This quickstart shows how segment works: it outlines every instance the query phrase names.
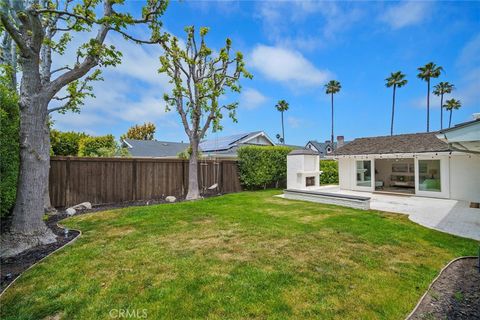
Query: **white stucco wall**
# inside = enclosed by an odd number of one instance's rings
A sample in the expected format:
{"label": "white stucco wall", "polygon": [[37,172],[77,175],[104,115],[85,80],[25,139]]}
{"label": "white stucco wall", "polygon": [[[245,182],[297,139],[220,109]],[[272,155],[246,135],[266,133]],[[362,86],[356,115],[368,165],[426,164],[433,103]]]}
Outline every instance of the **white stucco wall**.
{"label": "white stucco wall", "polygon": [[[287,189],[296,189],[298,190],[313,189],[319,186],[319,155],[287,155]],[[315,179],[315,185],[307,187],[305,185],[305,177],[314,175]]]}
{"label": "white stucco wall", "polygon": [[354,164],[353,159],[350,159],[342,158],[338,160],[339,182],[340,189],[344,189],[349,190],[351,189],[351,185],[352,167]]}
{"label": "white stucco wall", "polygon": [[480,202],[480,155],[472,154],[470,155],[452,155],[450,159],[450,195],[452,199],[464,200],[474,202]]}

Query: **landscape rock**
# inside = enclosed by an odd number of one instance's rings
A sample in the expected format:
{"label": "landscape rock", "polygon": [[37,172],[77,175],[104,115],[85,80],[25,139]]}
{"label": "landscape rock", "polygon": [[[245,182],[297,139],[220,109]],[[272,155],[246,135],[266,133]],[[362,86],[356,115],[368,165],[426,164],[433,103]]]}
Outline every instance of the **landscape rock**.
{"label": "landscape rock", "polygon": [[67,208],[65,212],[67,215],[71,216],[76,214],[76,210],[72,207],[68,208]]}
{"label": "landscape rock", "polygon": [[172,196],[168,196],[164,199],[168,202],[174,202],[176,201],[176,197]]}
{"label": "landscape rock", "polygon": [[89,202],[85,202],[78,204],[72,207],[73,209],[78,210],[92,209],[92,204]]}

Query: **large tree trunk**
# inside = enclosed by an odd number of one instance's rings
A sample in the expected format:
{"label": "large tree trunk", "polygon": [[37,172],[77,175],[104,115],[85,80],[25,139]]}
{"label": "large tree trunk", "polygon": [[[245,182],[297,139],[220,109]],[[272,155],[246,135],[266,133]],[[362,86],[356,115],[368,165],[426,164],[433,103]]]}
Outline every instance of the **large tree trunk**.
{"label": "large tree trunk", "polygon": [[191,153],[189,161],[189,179],[188,190],[186,200],[195,200],[200,198],[199,188],[198,181],[198,152],[199,138],[193,137],[190,142],[191,148]]}
{"label": "large tree trunk", "polygon": [[12,256],[37,245],[51,243],[56,241],[56,235],[43,223],[45,191],[48,184],[50,157],[50,145],[47,120],[48,97],[41,93],[41,86],[38,73],[33,62],[23,64],[24,70],[22,80],[20,100],[20,164],[16,203],[12,215],[12,223],[9,233],[2,235],[2,241],[1,256]]}

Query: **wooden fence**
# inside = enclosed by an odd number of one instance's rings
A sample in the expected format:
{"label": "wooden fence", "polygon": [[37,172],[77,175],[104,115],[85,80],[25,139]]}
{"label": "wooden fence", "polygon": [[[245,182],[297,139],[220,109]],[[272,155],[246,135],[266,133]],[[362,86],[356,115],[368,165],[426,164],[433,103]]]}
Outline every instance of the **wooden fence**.
{"label": "wooden fence", "polygon": [[[185,196],[188,188],[188,161],[177,159],[136,158],[99,158],[65,157],[56,156],[51,158],[50,179],[50,194],[51,202],[54,207],[65,207],[88,201],[94,204],[106,204],[130,201],[159,199],[171,195],[178,197]],[[242,191],[241,190],[236,160],[216,160],[199,161],[199,191],[215,193],[229,193]],[[219,188],[213,190],[207,189],[217,183]]]}

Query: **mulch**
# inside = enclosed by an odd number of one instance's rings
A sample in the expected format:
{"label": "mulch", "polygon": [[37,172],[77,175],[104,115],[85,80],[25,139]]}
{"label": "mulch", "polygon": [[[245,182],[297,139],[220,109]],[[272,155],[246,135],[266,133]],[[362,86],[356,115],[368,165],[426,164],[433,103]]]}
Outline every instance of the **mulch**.
{"label": "mulch", "polygon": [[[51,253],[75,239],[80,233],[75,230],[69,230],[66,235],[65,229],[58,226],[57,223],[64,219],[70,217],[64,211],[65,207],[56,214],[52,215],[47,219],[46,224],[57,236],[57,242],[51,244],[38,246],[25,251],[16,256],[8,258],[0,258],[0,293],[23,272],[31,266]],[[76,215],[84,214],[94,212],[136,206],[143,206],[168,203],[163,199],[157,199],[146,201],[133,201],[113,204],[95,205],[92,209],[77,211]],[[7,231],[11,222],[8,218],[2,220],[0,224],[2,233]],[[207,194],[202,197],[210,197],[217,196],[217,194]],[[177,198],[176,202],[180,202],[185,201],[185,198]]]}
{"label": "mulch", "polygon": [[464,258],[456,261],[449,265],[435,282],[410,318],[415,320],[426,319],[480,319],[480,271],[478,267],[478,258]]}

